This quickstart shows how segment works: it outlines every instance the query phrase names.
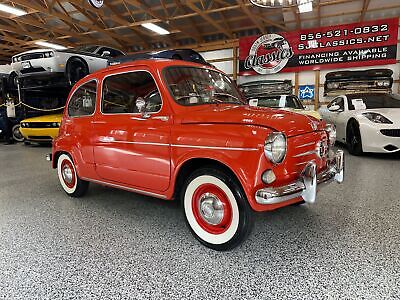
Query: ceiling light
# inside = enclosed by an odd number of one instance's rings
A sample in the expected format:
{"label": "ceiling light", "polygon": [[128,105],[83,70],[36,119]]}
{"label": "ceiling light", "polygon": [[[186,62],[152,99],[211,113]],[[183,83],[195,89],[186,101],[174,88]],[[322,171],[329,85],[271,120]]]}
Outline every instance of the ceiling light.
{"label": "ceiling light", "polygon": [[[257,6],[263,7],[266,8],[285,8],[290,7],[299,6],[299,10],[301,5],[309,4],[310,3],[312,8],[312,4],[313,0],[250,0],[251,3]],[[308,5],[307,8],[309,8]]]}
{"label": "ceiling light", "polygon": [[59,50],[63,50],[67,49],[67,48],[61,45],[51,43],[43,41],[39,41],[35,42],[35,44],[40,46],[49,48]]}
{"label": "ceiling light", "polygon": [[163,28],[153,23],[145,23],[140,25],[150,30],[159,34],[160,35],[165,35],[170,34],[170,32]]}
{"label": "ceiling light", "polygon": [[27,12],[21,9],[16,8],[5,4],[0,4],[0,11],[2,11],[13,15],[18,16],[26,15],[27,13]]}
{"label": "ceiling light", "polygon": [[312,12],[313,10],[313,6],[312,2],[307,2],[305,3],[300,3],[298,6],[299,12],[302,13]]}

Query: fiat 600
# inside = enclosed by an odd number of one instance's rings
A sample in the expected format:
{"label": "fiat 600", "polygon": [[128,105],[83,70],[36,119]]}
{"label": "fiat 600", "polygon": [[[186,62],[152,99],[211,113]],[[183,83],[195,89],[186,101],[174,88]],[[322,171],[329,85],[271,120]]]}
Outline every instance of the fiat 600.
{"label": "fiat 600", "polygon": [[169,60],[142,60],[107,68],[90,75],[78,82],[72,90],[67,103],[58,137],[54,140],[52,154],[47,156],[57,170],[61,186],[67,194],[73,197],[82,197],[87,190],[89,182],[127,190],[163,199],[180,201],[188,226],[195,237],[206,246],[218,250],[232,249],[247,237],[252,227],[253,212],[268,211],[290,205],[315,202],[318,184],[335,181],[341,183],[344,178],[344,159],[342,150],[334,153],[333,146],[336,138],[334,128],[314,118],[278,109],[250,107],[243,101],[234,83],[223,73],[211,67],[189,62]]}

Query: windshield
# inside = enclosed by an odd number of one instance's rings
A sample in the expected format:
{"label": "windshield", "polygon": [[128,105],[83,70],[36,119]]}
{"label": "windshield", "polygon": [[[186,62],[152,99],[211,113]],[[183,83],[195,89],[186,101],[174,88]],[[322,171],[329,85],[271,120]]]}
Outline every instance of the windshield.
{"label": "windshield", "polygon": [[169,67],[165,69],[165,79],[171,93],[177,103],[186,106],[194,106],[198,105],[219,103],[228,104],[245,104],[242,100],[240,95],[236,87],[227,76],[219,72],[207,69],[192,67],[184,67],[179,66],[175,67]]}
{"label": "windshield", "polygon": [[347,97],[348,99],[349,110],[354,110],[361,105],[362,109],[368,109],[391,108],[400,108],[400,95],[392,94],[366,94],[364,95],[350,95]]}
{"label": "windshield", "polygon": [[304,108],[301,102],[294,96],[285,96],[275,95],[277,96],[260,97],[254,98],[258,100],[257,102],[257,106],[261,107],[278,108],[287,108],[300,109],[304,109]]}
{"label": "windshield", "polygon": [[98,47],[99,46],[79,46],[81,47],[77,47],[73,48],[75,51],[91,53],[94,53],[95,51]]}

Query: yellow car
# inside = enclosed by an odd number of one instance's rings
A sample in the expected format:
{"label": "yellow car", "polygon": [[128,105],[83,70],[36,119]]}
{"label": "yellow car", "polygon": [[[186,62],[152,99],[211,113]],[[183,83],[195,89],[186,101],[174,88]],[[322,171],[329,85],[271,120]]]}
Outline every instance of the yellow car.
{"label": "yellow car", "polygon": [[60,124],[62,119],[62,114],[56,114],[52,115],[48,115],[26,119],[20,122],[20,131],[24,138],[26,142],[35,142],[42,143],[51,142],[54,138],[58,136]]}
{"label": "yellow car", "polygon": [[259,96],[249,100],[249,105],[257,107],[265,107],[281,109],[306,115],[311,116],[317,119],[321,120],[322,118],[320,114],[316,111],[305,108],[299,99],[294,95],[262,95],[264,96]]}

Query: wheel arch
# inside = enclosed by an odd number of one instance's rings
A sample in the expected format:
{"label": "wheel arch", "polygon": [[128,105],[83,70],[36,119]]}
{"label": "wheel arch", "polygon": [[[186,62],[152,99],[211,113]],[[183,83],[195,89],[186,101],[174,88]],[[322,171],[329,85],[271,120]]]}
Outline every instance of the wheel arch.
{"label": "wheel arch", "polygon": [[175,178],[173,192],[173,199],[179,199],[179,194],[184,184],[187,177],[196,170],[205,167],[214,167],[219,170],[221,170],[232,176],[232,177],[236,182],[242,189],[245,195],[245,192],[243,186],[239,178],[235,172],[226,164],[216,159],[212,158],[203,158],[200,157],[196,158],[191,158],[186,160],[180,164],[176,171],[174,178]]}
{"label": "wheel arch", "polygon": [[78,60],[80,61],[85,65],[89,72],[90,72],[89,66],[85,59],[81,58],[83,57],[77,56],[71,56],[67,61],[65,67],[65,72],[67,72],[67,67],[69,63],[73,60]]}

